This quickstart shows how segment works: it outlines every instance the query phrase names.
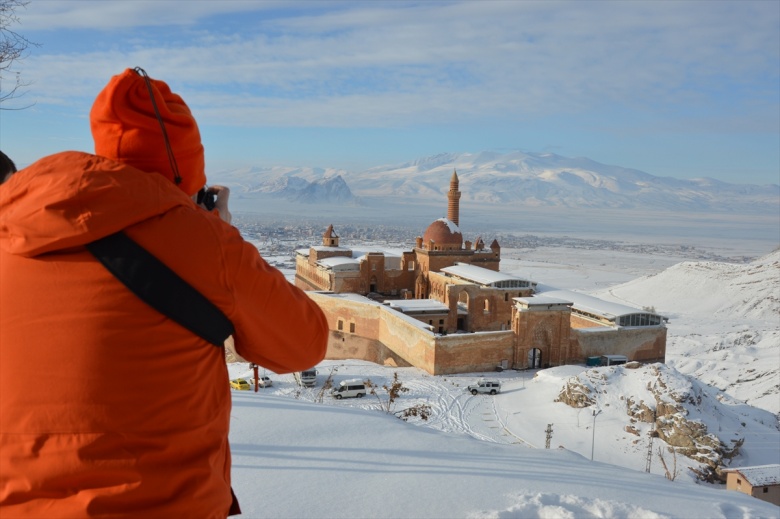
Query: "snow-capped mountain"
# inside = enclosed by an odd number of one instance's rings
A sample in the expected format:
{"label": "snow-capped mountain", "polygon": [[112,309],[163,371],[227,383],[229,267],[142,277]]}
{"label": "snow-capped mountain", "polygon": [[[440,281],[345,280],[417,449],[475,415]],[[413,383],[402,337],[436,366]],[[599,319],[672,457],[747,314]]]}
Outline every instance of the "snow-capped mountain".
{"label": "snow-capped mountain", "polygon": [[345,182],[342,192],[351,191],[356,196],[388,199],[402,197],[410,201],[440,204],[446,197],[452,172],[457,170],[463,202],[578,208],[645,209],[682,211],[735,212],[742,214],[776,214],[780,208],[780,186],[735,185],[708,178],[683,180],[667,177],[657,177],[638,170],[602,164],[587,158],[570,158],[548,153],[442,153],[401,164],[375,167],[361,172],[350,172],[332,169],[273,167],[219,172],[215,174],[219,181],[231,186],[241,194],[264,193],[308,203],[342,202],[327,189],[302,198],[290,197],[283,186],[295,185],[298,190],[311,183],[341,176]]}
{"label": "snow-capped mountain", "polygon": [[504,154],[484,152],[477,154],[443,154],[399,165],[378,167],[346,177],[353,191],[362,196],[378,196],[384,192],[400,196],[445,199],[452,171],[457,171],[463,201],[487,202],[493,204],[522,204],[528,206],[551,206],[626,209],[634,208],[717,212],[738,210],[743,213],[777,211],[780,206],[780,186],[734,185],[707,178],[687,180],[657,177],[638,170],[602,164],[586,158],[570,158],[548,153],[530,153],[516,152]]}
{"label": "snow-capped mountain", "polygon": [[312,203],[356,204],[360,202],[353,194],[342,176],[344,172],[339,170],[316,168],[299,168],[274,167],[270,168],[245,168],[236,170],[217,172],[212,176],[220,183],[231,187],[233,197],[250,198],[269,195],[275,198],[280,198],[291,202]]}

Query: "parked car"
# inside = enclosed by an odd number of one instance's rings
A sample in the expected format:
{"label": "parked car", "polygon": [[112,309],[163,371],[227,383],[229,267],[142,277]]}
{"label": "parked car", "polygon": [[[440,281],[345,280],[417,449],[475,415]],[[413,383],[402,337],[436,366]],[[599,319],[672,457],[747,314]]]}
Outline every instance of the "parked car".
{"label": "parked car", "polygon": [[481,380],[474,384],[467,386],[467,391],[471,392],[473,396],[479,393],[494,395],[501,392],[501,386],[500,382],[491,380]]}
{"label": "parked car", "polygon": [[299,372],[294,372],[294,377],[299,386],[313,387],[316,383],[316,377],[318,373],[316,369],[312,368],[313,369],[306,370]]}
{"label": "parked car", "polygon": [[261,387],[265,388],[267,387],[271,387],[273,384],[271,380],[268,376],[263,376],[258,378],[258,386]]}
{"label": "parked car", "polygon": [[250,384],[246,380],[242,378],[238,378],[230,381],[230,388],[238,390],[250,390]]}
{"label": "parked car", "polygon": [[339,385],[331,389],[331,394],[334,398],[339,399],[353,397],[361,398],[365,396],[367,392],[366,390],[365,383],[361,380],[347,380],[340,382]]}

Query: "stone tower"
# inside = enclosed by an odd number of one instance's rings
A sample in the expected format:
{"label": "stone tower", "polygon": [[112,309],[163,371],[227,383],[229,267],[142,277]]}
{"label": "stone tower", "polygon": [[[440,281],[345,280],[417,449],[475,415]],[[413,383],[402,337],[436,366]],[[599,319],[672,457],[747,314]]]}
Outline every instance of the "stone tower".
{"label": "stone tower", "polygon": [[322,241],[322,246],[333,247],[339,247],[339,238],[336,234],[333,228],[333,224],[330,224],[322,236],[323,240]]}
{"label": "stone tower", "polygon": [[450,182],[450,188],[448,194],[448,208],[447,219],[454,223],[457,226],[459,226],[459,200],[461,196],[461,192],[459,190],[459,182],[456,171],[454,169]]}

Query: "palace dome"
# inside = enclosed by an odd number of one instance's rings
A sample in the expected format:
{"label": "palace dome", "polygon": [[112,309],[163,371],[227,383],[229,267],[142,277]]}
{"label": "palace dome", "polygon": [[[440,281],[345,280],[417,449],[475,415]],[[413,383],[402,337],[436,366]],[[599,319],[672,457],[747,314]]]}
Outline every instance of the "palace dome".
{"label": "palace dome", "polygon": [[423,237],[423,248],[428,249],[430,241],[433,240],[434,244],[434,250],[460,250],[463,242],[463,237],[457,225],[444,217],[433,222],[426,230]]}

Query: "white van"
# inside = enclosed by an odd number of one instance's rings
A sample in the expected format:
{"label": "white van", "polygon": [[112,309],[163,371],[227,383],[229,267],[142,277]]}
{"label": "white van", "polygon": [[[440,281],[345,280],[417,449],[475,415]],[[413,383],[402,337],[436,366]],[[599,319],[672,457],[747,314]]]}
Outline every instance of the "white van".
{"label": "white van", "polygon": [[337,386],[331,389],[331,394],[334,398],[338,399],[354,397],[361,398],[366,395],[367,391],[366,390],[365,383],[361,380],[357,379],[355,380],[348,380],[340,382]]}

